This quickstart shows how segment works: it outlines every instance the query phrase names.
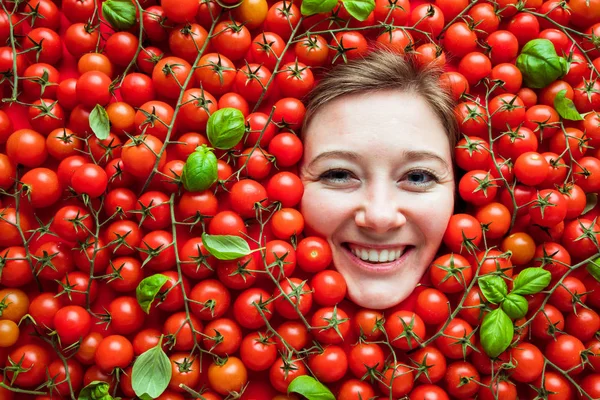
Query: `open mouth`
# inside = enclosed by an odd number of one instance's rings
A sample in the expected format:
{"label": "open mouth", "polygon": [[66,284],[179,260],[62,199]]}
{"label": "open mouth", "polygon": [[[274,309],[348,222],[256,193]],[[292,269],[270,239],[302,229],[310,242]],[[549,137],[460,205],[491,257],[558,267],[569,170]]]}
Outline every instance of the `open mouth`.
{"label": "open mouth", "polygon": [[395,248],[385,249],[371,249],[365,248],[349,243],[343,243],[342,246],[356,259],[364,263],[375,265],[393,265],[406,257],[403,257],[415,247],[413,246],[403,246]]}

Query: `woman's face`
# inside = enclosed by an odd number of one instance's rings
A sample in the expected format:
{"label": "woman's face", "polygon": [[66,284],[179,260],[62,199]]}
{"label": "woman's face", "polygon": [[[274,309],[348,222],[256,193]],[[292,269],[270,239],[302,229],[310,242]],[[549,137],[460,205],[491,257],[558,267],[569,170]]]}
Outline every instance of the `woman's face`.
{"label": "woman's face", "polygon": [[454,194],[455,186],[450,147],[446,132],[439,119],[421,96],[396,90],[344,96],[329,103],[316,113],[305,130],[304,151],[300,174],[305,187],[301,210],[309,229],[326,238],[332,248],[334,265],[346,280],[350,299],[364,308],[383,309],[396,305],[410,295],[436,254],[454,207]]}

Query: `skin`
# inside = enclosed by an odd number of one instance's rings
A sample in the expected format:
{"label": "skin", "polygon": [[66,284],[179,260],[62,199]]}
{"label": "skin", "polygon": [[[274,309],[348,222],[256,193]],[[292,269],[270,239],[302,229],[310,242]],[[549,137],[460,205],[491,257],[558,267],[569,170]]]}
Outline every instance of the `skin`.
{"label": "skin", "polygon": [[[398,304],[411,294],[436,254],[453,211],[455,185],[450,146],[445,128],[421,95],[396,90],[347,95],[328,103],[314,115],[305,130],[304,153],[300,169],[300,176],[305,187],[301,208],[309,232],[323,236],[331,245],[334,265],[346,280],[349,298],[360,306],[373,309],[385,309]],[[378,246],[390,249],[403,245],[408,246],[405,261],[387,271],[369,271],[362,268],[347,248],[348,242],[367,248]],[[428,152],[440,159],[424,157]],[[407,157],[407,151],[413,152],[414,157]],[[329,152],[345,152],[325,156]]]}

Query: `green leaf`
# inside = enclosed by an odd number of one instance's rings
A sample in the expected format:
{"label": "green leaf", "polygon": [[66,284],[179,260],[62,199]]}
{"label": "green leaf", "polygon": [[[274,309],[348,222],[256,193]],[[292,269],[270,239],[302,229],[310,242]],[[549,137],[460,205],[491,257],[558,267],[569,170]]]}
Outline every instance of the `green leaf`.
{"label": "green leaf", "polygon": [[565,97],[567,91],[568,90],[564,89],[558,92],[554,100],[554,106],[559,115],[564,119],[576,121],[583,120],[583,118],[576,108],[572,100]]}
{"label": "green leaf", "polygon": [[102,17],[116,30],[126,30],[132,27],[136,22],[136,7],[131,0],[107,0],[102,5]]}
{"label": "green leaf", "polygon": [[207,124],[207,136],[210,142],[215,148],[227,150],[238,144],[242,138],[245,132],[245,119],[243,113],[239,110],[235,108],[223,108],[213,113],[209,118]]}
{"label": "green leaf", "polygon": [[301,7],[301,14],[305,16],[310,16],[316,14],[322,13],[326,13],[331,11],[338,5],[338,0],[303,0]]}
{"label": "green leaf", "polygon": [[565,59],[557,55],[554,46],[550,40],[546,39],[533,39],[523,46],[521,53],[517,58],[516,65],[523,75],[523,81],[525,85],[531,88],[543,88],[568,72],[568,65]]}
{"label": "green leaf", "polygon": [[485,316],[482,323],[480,333],[480,342],[485,352],[488,356],[493,358],[497,356],[507,349],[511,342],[514,334],[514,327],[512,322],[506,313],[500,308],[499,308],[492,311]]}
{"label": "green leaf", "polygon": [[138,285],[136,289],[136,296],[138,303],[143,310],[148,314],[150,310],[152,304],[156,296],[160,291],[163,285],[168,281],[168,277],[164,275],[160,274],[155,274],[142,280]]}
{"label": "green leaf", "polygon": [[360,21],[366,20],[371,13],[375,8],[375,0],[342,0],[344,6],[350,15]]}
{"label": "green leaf", "polygon": [[196,148],[193,153],[188,156],[181,175],[181,180],[185,189],[191,192],[199,192],[209,189],[218,179],[218,161],[212,150],[204,144]]}
{"label": "green leaf", "polygon": [[526,299],[522,296],[517,294],[511,293],[506,297],[502,303],[502,308],[511,319],[518,319],[523,317],[527,314],[528,310],[528,303]]}
{"label": "green leaf", "polygon": [[307,375],[303,375],[295,378],[288,387],[287,394],[294,393],[300,394],[309,400],[335,400],[335,397],[329,389],[313,377]]}
{"label": "green leaf", "polygon": [[487,300],[494,304],[498,304],[502,302],[508,293],[508,289],[506,283],[504,279],[496,275],[485,275],[478,279],[479,286],[483,294]]}
{"label": "green leaf", "polygon": [[107,382],[99,381],[93,381],[83,388],[79,393],[78,400],[111,400],[113,399],[109,392],[110,386]]}
{"label": "green leaf", "polygon": [[541,291],[550,283],[551,277],[551,273],[541,268],[527,268],[522,271],[518,275],[513,282],[513,290],[510,292],[514,294],[525,295],[534,294]]}
{"label": "green leaf", "polygon": [[600,281],[600,257],[597,257],[597,258],[591,261],[586,265],[586,269],[592,277],[596,279],[599,283]]}
{"label": "green leaf", "polygon": [[110,133],[110,124],[108,115],[106,111],[102,105],[97,104],[91,112],[89,116],[89,120],[90,126],[94,134],[98,139],[103,140],[108,138]]}
{"label": "green leaf", "polygon": [[231,235],[209,235],[203,232],[202,237],[202,241],[204,246],[212,256],[220,260],[232,260],[240,258],[251,253],[248,243],[242,237]]}
{"label": "green leaf", "polygon": [[161,339],[157,345],[141,354],[136,360],[133,366],[131,380],[132,387],[136,395],[141,398],[147,397],[154,399],[158,397],[164,392],[168,385],[172,374],[171,363],[168,357],[163,350]]}
{"label": "green leaf", "polygon": [[586,196],[586,205],[581,215],[583,215],[592,210],[598,203],[598,194],[596,193],[587,193]]}

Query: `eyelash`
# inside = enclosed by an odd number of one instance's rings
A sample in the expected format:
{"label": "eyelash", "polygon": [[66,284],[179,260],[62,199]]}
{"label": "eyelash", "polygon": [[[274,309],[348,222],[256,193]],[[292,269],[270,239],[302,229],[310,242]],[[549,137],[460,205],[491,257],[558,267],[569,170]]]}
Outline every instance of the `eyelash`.
{"label": "eyelash", "polygon": [[[333,177],[336,174],[344,174],[348,175],[352,174],[348,171],[343,169],[332,169],[327,171],[320,175],[319,179],[322,180],[338,183],[342,183],[347,181],[347,179],[339,178],[337,179]],[[440,179],[434,172],[424,169],[416,169],[409,172],[407,175],[418,173],[426,174],[433,182],[438,183]],[[429,182],[427,183],[415,183],[416,186],[428,186]]]}

